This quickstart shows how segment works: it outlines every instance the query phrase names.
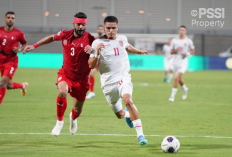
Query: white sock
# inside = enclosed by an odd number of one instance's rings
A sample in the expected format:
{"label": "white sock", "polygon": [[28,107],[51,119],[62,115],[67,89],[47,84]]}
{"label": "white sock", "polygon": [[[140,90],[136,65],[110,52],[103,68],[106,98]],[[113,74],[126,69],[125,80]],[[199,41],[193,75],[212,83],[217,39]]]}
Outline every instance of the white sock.
{"label": "white sock", "polygon": [[172,88],[172,90],[171,97],[175,97],[175,96],[177,92],[177,88]]}
{"label": "white sock", "polygon": [[185,84],[182,86],[181,86],[184,91],[186,91],[188,89]]}
{"label": "white sock", "polygon": [[167,73],[164,73],[164,78],[167,78]]}
{"label": "white sock", "polygon": [[65,123],[62,121],[57,120],[57,124],[62,125]]}
{"label": "white sock", "polygon": [[130,116],[129,111],[125,111],[125,114],[123,118],[129,118]]}
{"label": "white sock", "polygon": [[169,73],[169,81],[171,81],[173,77],[173,73]]}
{"label": "white sock", "polygon": [[22,89],[26,88],[25,87],[25,84],[23,82],[22,85],[23,83],[23,88]]}
{"label": "white sock", "polygon": [[133,121],[132,120],[135,130],[136,128],[137,136],[139,137],[141,135],[145,135],[143,133],[142,124],[140,119],[138,119]]}

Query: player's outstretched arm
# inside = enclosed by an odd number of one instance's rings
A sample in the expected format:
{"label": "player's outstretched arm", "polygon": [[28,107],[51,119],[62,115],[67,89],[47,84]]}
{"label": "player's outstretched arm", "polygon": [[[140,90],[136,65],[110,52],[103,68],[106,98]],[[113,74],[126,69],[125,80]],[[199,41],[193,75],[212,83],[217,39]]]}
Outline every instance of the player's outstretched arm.
{"label": "player's outstretched arm", "polygon": [[145,50],[139,50],[135,48],[131,45],[129,45],[126,49],[126,51],[131,53],[138,54],[147,54],[149,53]]}
{"label": "player's outstretched arm", "polygon": [[23,53],[23,54],[27,54],[25,53],[33,50],[39,46],[41,46],[47,44],[48,44],[54,41],[54,34],[52,35],[50,35],[42,39],[33,45],[28,45],[24,48]]}
{"label": "player's outstretched arm", "polygon": [[88,60],[89,68],[91,69],[95,68],[98,64],[98,60],[99,60],[102,49],[103,48],[105,47],[103,43],[100,43],[97,47],[97,51],[95,55],[94,53],[94,56]]}

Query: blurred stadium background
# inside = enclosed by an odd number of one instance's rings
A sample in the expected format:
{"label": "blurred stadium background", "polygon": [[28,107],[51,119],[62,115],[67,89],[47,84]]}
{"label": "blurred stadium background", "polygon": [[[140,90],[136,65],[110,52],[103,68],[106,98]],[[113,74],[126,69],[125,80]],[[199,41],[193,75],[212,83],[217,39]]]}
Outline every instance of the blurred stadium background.
{"label": "blurred stadium background", "polygon": [[[200,56],[211,56],[207,57],[190,58],[190,63],[194,62],[196,66],[190,65],[189,70],[218,69],[231,69],[231,60],[228,61],[228,58],[218,58],[220,52],[229,51],[220,55],[222,57],[228,57],[232,56],[232,21],[230,18],[232,14],[231,8],[232,4],[231,0],[158,0],[69,0],[65,1],[61,0],[0,0],[0,26],[5,25],[4,20],[4,15],[7,11],[12,10],[16,13],[16,22],[15,27],[25,32],[28,44],[32,44],[44,37],[50,34],[58,32],[65,29],[73,29],[72,25],[73,15],[77,12],[82,11],[86,13],[88,17],[88,23],[87,30],[96,36],[96,29],[98,25],[103,24],[104,17],[108,15],[115,15],[119,20],[119,32],[127,35],[129,42],[136,47],[148,50],[150,54],[161,54],[162,45],[167,42],[168,38],[177,36],[178,27],[183,24],[187,26],[188,30],[188,35],[194,42],[196,49],[195,55]],[[201,18],[191,16],[191,11],[200,9],[198,8],[224,8],[225,12],[225,18],[214,18],[210,19],[205,16]],[[163,59],[159,56],[153,56],[157,64],[153,65],[144,65],[147,59],[139,59],[130,57],[132,69],[162,70],[161,63]],[[62,46],[58,41],[51,44],[40,47],[35,52],[43,52],[62,53]],[[223,27],[217,26],[209,26],[205,28],[204,26],[192,26],[192,19],[200,21],[224,21]],[[27,67],[31,65],[23,65],[19,63],[19,67]]]}

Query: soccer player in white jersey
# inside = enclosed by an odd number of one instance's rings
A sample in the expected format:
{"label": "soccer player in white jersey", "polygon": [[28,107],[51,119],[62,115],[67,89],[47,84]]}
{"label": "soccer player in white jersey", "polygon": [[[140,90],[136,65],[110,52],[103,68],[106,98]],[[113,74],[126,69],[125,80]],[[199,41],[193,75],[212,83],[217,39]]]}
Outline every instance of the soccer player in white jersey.
{"label": "soccer player in white jersey", "polygon": [[[171,47],[170,47],[172,39],[169,39],[168,42],[168,44],[165,44],[163,47],[162,51],[165,57],[164,58],[164,71],[165,69],[164,76],[164,82],[170,83],[173,77],[173,55],[171,53]],[[168,73],[169,71],[169,75],[168,77]]]}
{"label": "soccer player in white jersey", "polygon": [[[126,36],[122,35],[117,35],[118,27],[118,19],[114,16],[107,16],[104,21],[104,25],[105,35],[97,39],[92,43],[92,47],[94,50],[90,56],[89,64],[90,68],[94,68],[98,64],[99,73],[100,73],[101,86],[106,99],[116,116],[120,119],[125,118],[127,123],[129,127],[133,128],[137,131],[138,140],[141,146],[145,145],[149,142],[145,138],[143,133],[142,124],[137,109],[132,101],[132,97],[133,85],[131,81],[131,76],[129,73],[130,69],[130,65],[127,51],[136,54],[147,54],[147,50],[140,50],[136,49],[128,43]],[[127,108],[123,110],[122,104],[122,99]]]}
{"label": "soccer player in white jersey", "polygon": [[173,63],[175,76],[175,80],[173,86],[171,95],[169,99],[169,101],[174,102],[174,99],[177,92],[178,84],[180,84],[183,90],[183,93],[182,98],[184,101],[187,97],[187,93],[189,89],[186,86],[183,79],[182,78],[182,74],[184,74],[187,69],[188,65],[188,63],[187,56],[191,55],[195,52],[195,48],[193,43],[192,40],[186,37],[187,30],[185,26],[183,25],[179,27],[179,37],[172,39],[171,46],[171,50],[172,48],[171,54],[173,54],[174,58]]}

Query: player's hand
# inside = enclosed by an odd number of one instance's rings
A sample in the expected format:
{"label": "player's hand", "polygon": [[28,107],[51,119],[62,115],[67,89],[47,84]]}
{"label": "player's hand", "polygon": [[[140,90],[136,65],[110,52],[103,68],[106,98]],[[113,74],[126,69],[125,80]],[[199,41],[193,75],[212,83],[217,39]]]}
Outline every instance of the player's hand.
{"label": "player's hand", "polygon": [[25,53],[31,51],[35,49],[33,45],[28,45],[24,48],[23,53],[23,54],[27,54]]}
{"label": "player's hand", "polygon": [[105,47],[104,43],[100,43],[97,47],[97,55],[100,55],[103,48],[105,48]]}
{"label": "player's hand", "polygon": [[176,49],[175,50],[176,53],[182,50],[182,49],[183,48],[179,47]]}
{"label": "player's hand", "polygon": [[84,51],[88,54],[90,54],[93,50],[93,48],[89,45],[87,45],[84,49]]}
{"label": "player's hand", "polygon": [[188,52],[183,54],[183,58],[185,58],[191,54]]}
{"label": "player's hand", "polygon": [[13,52],[16,53],[20,52],[22,50],[20,48],[16,47],[14,47]]}
{"label": "player's hand", "polygon": [[145,50],[141,50],[136,54],[147,54],[149,53]]}

